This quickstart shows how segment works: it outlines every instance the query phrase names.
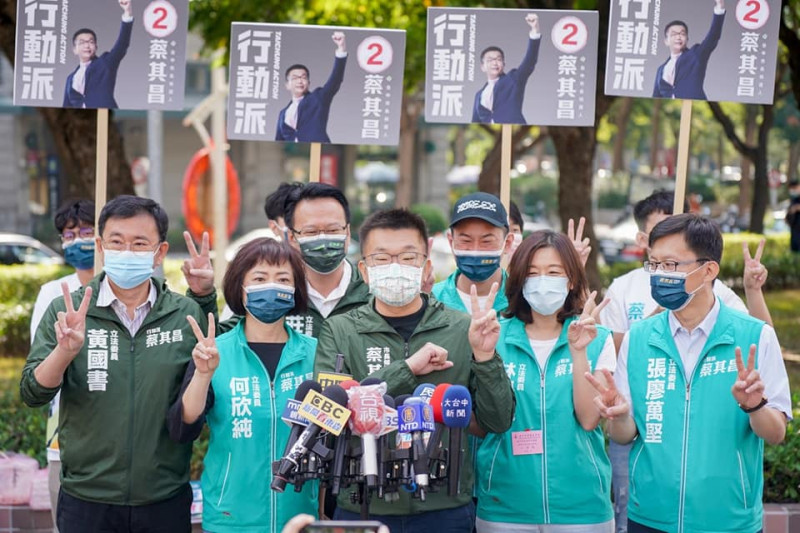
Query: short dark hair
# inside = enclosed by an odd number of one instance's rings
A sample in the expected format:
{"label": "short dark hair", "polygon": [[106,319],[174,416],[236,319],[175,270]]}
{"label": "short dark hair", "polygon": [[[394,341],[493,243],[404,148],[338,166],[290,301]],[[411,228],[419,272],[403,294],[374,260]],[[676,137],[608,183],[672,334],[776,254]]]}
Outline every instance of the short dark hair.
{"label": "short dark hair", "polygon": [[96,34],[92,29],[86,28],[81,28],[74,33],[72,39],[73,45],[74,45],[77,38],[80,34],[91,34],[95,42],[96,43],[97,43],[97,39]]}
{"label": "short dark hair", "polygon": [[[635,204],[633,212],[636,223],[640,230],[644,232],[647,220],[651,214],[658,213],[669,215],[673,215],[674,199],[674,191],[659,189],[654,192],[649,196],[640,201]],[[684,212],[689,211],[688,203],[684,198]]]}
{"label": "short dark hair", "polygon": [[305,312],[307,305],[307,291],[302,259],[298,251],[280,242],[268,237],[255,239],[245,244],[238,252],[228,266],[223,279],[223,292],[226,303],[236,315],[246,315],[243,284],[246,274],[257,265],[262,262],[275,266],[288,262],[293,274],[295,290],[294,294],[295,306],[289,313],[300,313]]}
{"label": "short dark hair", "polygon": [[665,38],[668,34],[668,31],[670,27],[675,26],[682,26],[685,30],[688,37],[688,27],[686,23],[684,21],[680,20],[673,20],[666,25],[664,30],[664,34]]}
{"label": "short dark hair", "polygon": [[523,287],[528,276],[530,263],[538,250],[545,248],[553,248],[559,255],[571,286],[563,307],[558,313],[557,320],[562,324],[571,316],[580,315],[586,302],[589,286],[585,271],[580,258],[573,245],[565,235],[548,230],[539,230],[524,239],[515,253],[513,260],[509,266],[505,289],[509,305],[502,315],[506,317],[516,317],[526,323],[531,323],[533,319],[531,308],[523,294]]}
{"label": "short dark hair", "polygon": [[73,226],[77,226],[81,223],[94,226],[95,206],[94,201],[83,199],[69,201],[61,206],[54,215],[54,224],[58,233],[62,233],[65,228]]}
{"label": "short dark hair", "polygon": [[390,229],[394,230],[407,229],[416,230],[419,234],[423,244],[423,248],[428,252],[428,233],[425,221],[421,216],[403,208],[380,210],[373,213],[365,219],[360,228],[359,233],[359,241],[362,247],[362,252],[370,232],[379,229]]}
{"label": "short dark hair", "polygon": [[308,69],[305,65],[301,64],[293,64],[286,69],[285,74],[285,80],[289,81],[288,80],[289,73],[293,70],[297,70],[300,69],[305,71],[307,78],[310,78],[310,73]]}
{"label": "short dark hair", "polygon": [[793,187],[800,186],[800,181],[793,179],[788,182],[788,186],[789,188]]}
{"label": "short dark hair", "polygon": [[710,259],[720,264],[723,248],[723,239],[719,225],[711,219],[692,213],[686,213],[671,216],[658,223],[650,232],[649,241],[650,248],[660,239],[671,235],[682,234],[688,248],[700,259]]}
{"label": "short dark hair", "polygon": [[288,196],[285,205],[284,218],[288,227],[294,229],[293,220],[295,210],[298,203],[304,200],[310,200],[331,198],[337,201],[342,207],[344,211],[346,223],[350,224],[350,215],[349,204],[345,196],[340,189],[323,183],[309,183],[304,186],[293,189]]}
{"label": "short dark hair", "polygon": [[504,61],[504,54],[503,50],[499,47],[495,46],[490,46],[485,48],[481,51],[480,58],[481,63],[484,59],[484,55],[489,52],[496,51],[500,53]]}
{"label": "short dark hair", "polygon": [[109,201],[103,208],[99,217],[98,226],[99,235],[102,237],[106,221],[111,218],[118,218],[127,219],[142,214],[148,214],[153,217],[157,227],[159,236],[159,242],[163,242],[167,240],[168,222],[168,218],[166,213],[162,207],[156,202],[150,199],[129,195],[120,195]]}
{"label": "short dark hair", "polygon": [[268,220],[277,220],[278,217],[283,217],[287,200],[292,191],[297,188],[302,187],[304,183],[296,182],[282,182],[279,187],[265,198],[264,210]]}
{"label": "short dark hair", "polygon": [[518,206],[514,201],[510,201],[509,218],[511,223],[519,225],[522,229],[524,226],[524,221]]}

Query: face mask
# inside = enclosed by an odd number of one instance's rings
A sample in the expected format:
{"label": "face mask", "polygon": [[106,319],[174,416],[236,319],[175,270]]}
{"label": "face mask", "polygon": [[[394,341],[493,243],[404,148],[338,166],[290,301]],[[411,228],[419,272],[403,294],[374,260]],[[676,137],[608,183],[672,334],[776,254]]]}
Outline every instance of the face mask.
{"label": "face mask", "polygon": [[76,239],[63,247],[66,262],[79,270],[85,270],[93,268],[94,262],[95,241],[91,238],[87,239]]}
{"label": "face mask", "polygon": [[569,293],[568,284],[568,278],[559,276],[532,276],[527,278],[523,287],[523,296],[530,306],[532,310],[543,316],[548,316],[553,314],[562,308]]}
{"label": "face mask", "polygon": [[499,267],[502,254],[502,250],[498,251],[466,251],[453,249],[454,254],[457,267],[467,278],[474,282],[483,282],[492,276]]}
{"label": "face mask", "polygon": [[523,235],[519,233],[514,233],[513,236],[513,240],[510,248],[509,255],[509,257],[513,255],[520,245],[523,239]]}
{"label": "face mask", "polygon": [[400,307],[408,304],[420,293],[423,267],[417,267],[392,263],[387,265],[367,267],[370,291],[377,299],[390,306]]}
{"label": "face mask", "polygon": [[295,307],[294,292],[294,287],[275,283],[268,283],[266,284],[253,285],[245,287],[246,301],[245,307],[256,319],[263,323],[271,324],[279,320]]}
{"label": "face mask", "polygon": [[104,250],[104,270],[112,282],[119,287],[123,289],[131,289],[140,285],[150,278],[154,270],[153,263],[154,263],[155,251],[139,255],[129,250],[121,251]]}
{"label": "face mask", "polygon": [[671,272],[669,273],[657,272],[650,274],[651,295],[656,302],[663,308],[674,311],[679,311],[687,306],[700,287],[691,293],[688,293],[685,289],[685,282],[687,277],[703,267],[701,266],[689,273],[681,272]]}
{"label": "face mask", "polygon": [[320,234],[319,236],[302,238],[297,239],[305,264],[314,271],[321,274],[328,274],[335,270],[345,258],[346,253],[345,244],[347,235],[332,235]]}

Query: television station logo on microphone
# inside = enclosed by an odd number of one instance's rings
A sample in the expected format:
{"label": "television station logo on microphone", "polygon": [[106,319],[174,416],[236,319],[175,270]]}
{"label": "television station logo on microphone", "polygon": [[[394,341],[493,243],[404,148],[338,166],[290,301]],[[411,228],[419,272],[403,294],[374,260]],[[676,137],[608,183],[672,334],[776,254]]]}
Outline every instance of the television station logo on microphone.
{"label": "television station logo on microphone", "polygon": [[347,374],[330,372],[318,372],[317,382],[321,385],[323,391],[328,387],[332,385],[338,385],[344,382],[352,379],[352,376]]}
{"label": "television station logo on microphone", "polygon": [[311,389],[297,410],[298,414],[312,423],[337,436],[341,433],[351,415],[351,411],[337,403],[330,400],[321,394]]}

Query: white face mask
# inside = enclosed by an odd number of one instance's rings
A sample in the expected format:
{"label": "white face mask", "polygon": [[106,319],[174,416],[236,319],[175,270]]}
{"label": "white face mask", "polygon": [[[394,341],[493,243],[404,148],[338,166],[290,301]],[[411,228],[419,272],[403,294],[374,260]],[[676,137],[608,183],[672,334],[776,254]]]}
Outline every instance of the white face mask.
{"label": "white face mask", "polygon": [[386,265],[367,267],[370,292],[380,301],[390,306],[399,307],[409,304],[420,292],[423,268],[419,267],[393,263]]}
{"label": "white face mask", "polygon": [[513,240],[508,255],[511,256],[513,255],[522,242],[524,236],[520,233],[514,233],[513,236]]}
{"label": "white face mask", "polygon": [[530,306],[532,310],[544,316],[549,316],[555,313],[562,308],[569,293],[568,284],[568,278],[559,276],[532,276],[527,278],[523,287],[523,296]]}

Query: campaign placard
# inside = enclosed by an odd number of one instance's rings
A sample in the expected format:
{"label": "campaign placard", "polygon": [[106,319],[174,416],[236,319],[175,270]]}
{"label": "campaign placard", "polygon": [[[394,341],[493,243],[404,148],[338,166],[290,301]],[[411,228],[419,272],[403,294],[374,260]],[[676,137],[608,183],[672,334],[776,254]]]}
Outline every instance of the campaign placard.
{"label": "campaign placard", "polygon": [[179,110],[183,108],[185,74],[186,40],[188,24],[188,0],[18,0],[17,15],[14,86],[14,105],[42,107]]}
{"label": "campaign placard", "polygon": [[394,145],[398,143],[403,84],[405,44],[405,31],[401,30],[284,24],[234,23],[231,28],[230,65],[230,87],[228,103],[228,135],[230,139],[348,144]]}
{"label": "campaign placard", "polygon": [[605,91],[609,95],[771,104],[773,99],[781,5],[780,0],[624,0],[611,0]]}
{"label": "campaign placard", "polygon": [[496,9],[475,8],[428,8],[425,90],[425,120],[431,123],[481,123],[586,126],[594,125],[595,93],[597,65],[599,17],[596,11]]}

